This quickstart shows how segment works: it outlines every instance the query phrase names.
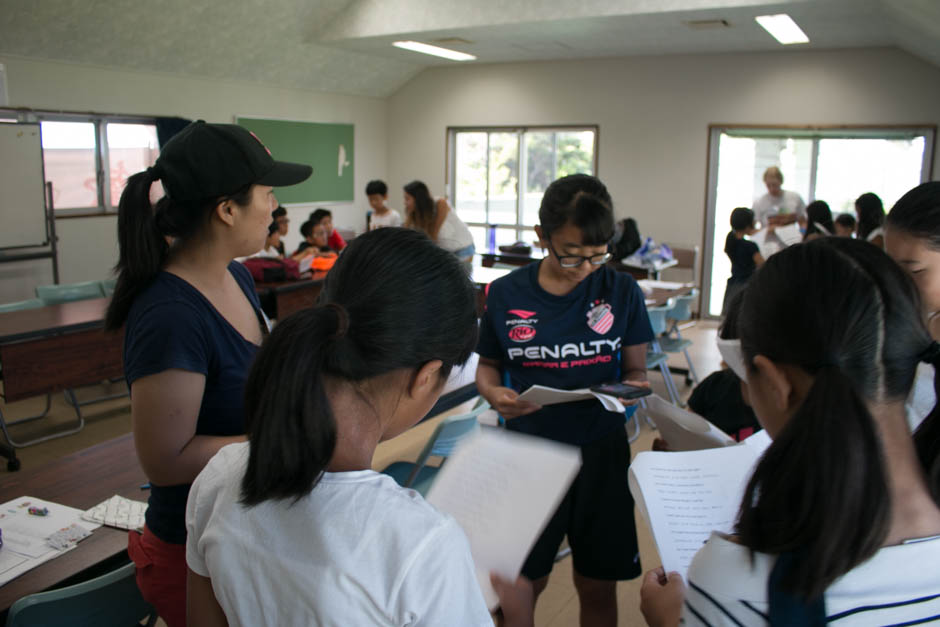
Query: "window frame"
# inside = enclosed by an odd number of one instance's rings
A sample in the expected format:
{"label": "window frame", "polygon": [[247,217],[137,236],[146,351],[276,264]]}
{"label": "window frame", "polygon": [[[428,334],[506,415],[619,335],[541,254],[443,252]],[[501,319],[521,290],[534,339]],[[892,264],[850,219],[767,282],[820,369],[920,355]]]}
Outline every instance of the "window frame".
{"label": "window frame", "polygon": [[[513,224],[489,222],[466,222],[467,226],[489,228],[492,224],[497,228],[515,230],[517,242],[523,240],[523,232],[532,230],[534,225],[527,225],[523,222],[527,175],[527,152],[523,141],[526,133],[535,132],[577,132],[592,131],[594,136],[592,159],[593,174],[597,177],[599,158],[599,124],[526,125],[448,126],[446,130],[445,163],[445,181],[446,197],[455,211],[459,211],[456,202],[457,133],[515,133],[518,140],[519,153],[517,175],[518,183],[516,193],[516,220]],[[489,169],[487,165],[487,218],[489,215]],[[553,155],[557,166],[557,135]],[[489,159],[489,143],[487,149],[487,159]]]}
{"label": "window frame", "polygon": [[54,207],[54,218],[100,217],[117,215],[118,198],[111,198],[110,156],[107,138],[107,124],[144,124],[156,126],[158,116],[125,114],[0,108],[0,119],[16,119],[17,123],[65,122],[92,123],[95,128],[95,167],[97,187],[97,205],[92,207]]}

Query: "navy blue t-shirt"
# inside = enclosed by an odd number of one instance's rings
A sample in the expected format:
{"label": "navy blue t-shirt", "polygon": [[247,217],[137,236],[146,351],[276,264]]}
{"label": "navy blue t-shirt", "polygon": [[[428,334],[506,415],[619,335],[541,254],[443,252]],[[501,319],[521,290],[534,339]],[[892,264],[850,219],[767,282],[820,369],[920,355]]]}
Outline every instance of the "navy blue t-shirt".
{"label": "navy blue t-shirt", "polygon": [[[138,379],[170,369],[180,369],[205,375],[205,387],[196,427],[196,435],[230,436],[245,434],[244,383],[258,347],[244,338],[196,288],[174,274],[162,271],[132,305],[125,326],[124,353],[124,371],[129,386]],[[185,508],[190,484],[169,486],[152,485],[146,517],[147,526],[159,539],[176,544],[185,543]],[[229,269],[262,321],[260,305],[250,273],[241,263],[231,262]]]}
{"label": "navy blue t-shirt", "polygon": [[758,246],[753,242],[748,240],[736,238],[727,252],[732,265],[732,273],[731,278],[737,281],[747,281],[756,269],[756,264],[754,261],[754,255],[759,252]]}
{"label": "navy blue t-shirt", "polygon": [[[605,266],[593,272],[568,294],[559,296],[548,293],[538,283],[539,263],[532,263],[493,282],[489,287],[486,310],[482,319],[477,352],[483,357],[500,361],[509,386],[520,393],[535,384],[564,389],[576,389],[620,380],[622,347],[648,343],[653,336],[642,292],[632,277]],[[536,412],[507,421],[506,428],[580,446],[598,440],[624,424],[624,414],[606,411],[596,399],[548,406]]]}

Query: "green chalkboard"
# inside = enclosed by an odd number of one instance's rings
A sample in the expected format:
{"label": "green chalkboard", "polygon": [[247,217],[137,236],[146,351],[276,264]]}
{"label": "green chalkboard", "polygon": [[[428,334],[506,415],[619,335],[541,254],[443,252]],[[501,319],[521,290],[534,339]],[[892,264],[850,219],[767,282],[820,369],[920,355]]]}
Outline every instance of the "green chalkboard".
{"label": "green chalkboard", "polygon": [[315,173],[306,181],[297,185],[276,189],[275,194],[280,203],[308,203],[313,202],[354,201],[354,126],[350,124],[332,124],[237,117],[236,123],[253,132],[268,148],[276,160],[308,164],[313,167]]}

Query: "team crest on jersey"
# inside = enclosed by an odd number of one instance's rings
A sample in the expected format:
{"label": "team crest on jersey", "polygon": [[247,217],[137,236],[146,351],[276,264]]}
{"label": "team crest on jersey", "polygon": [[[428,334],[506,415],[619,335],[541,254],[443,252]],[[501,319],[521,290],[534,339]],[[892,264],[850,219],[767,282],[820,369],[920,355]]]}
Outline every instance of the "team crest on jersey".
{"label": "team crest on jersey", "polygon": [[614,317],[611,306],[602,300],[592,302],[592,308],[586,314],[588,327],[597,333],[603,335],[607,333],[611,328],[614,322]]}
{"label": "team crest on jersey", "polygon": [[508,337],[514,342],[520,343],[527,342],[536,336],[536,329],[530,326],[515,326],[509,330]]}

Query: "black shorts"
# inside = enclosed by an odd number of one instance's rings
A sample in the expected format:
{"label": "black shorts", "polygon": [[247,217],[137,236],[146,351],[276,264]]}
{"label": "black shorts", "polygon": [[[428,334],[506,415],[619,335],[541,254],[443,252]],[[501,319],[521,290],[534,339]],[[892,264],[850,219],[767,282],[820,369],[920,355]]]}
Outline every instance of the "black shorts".
{"label": "black shorts", "polygon": [[532,581],[547,576],[551,571],[559,548],[566,534],[572,552],[574,571],[585,577],[603,580],[625,580],[637,577],[642,573],[640,562],[634,515],[634,502],[628,488],[628,471],[630,460],[629,442],[625,429],[620,427],[598,441],[581,446],[582,467],[562,501],[528,556],[521,572]]}

